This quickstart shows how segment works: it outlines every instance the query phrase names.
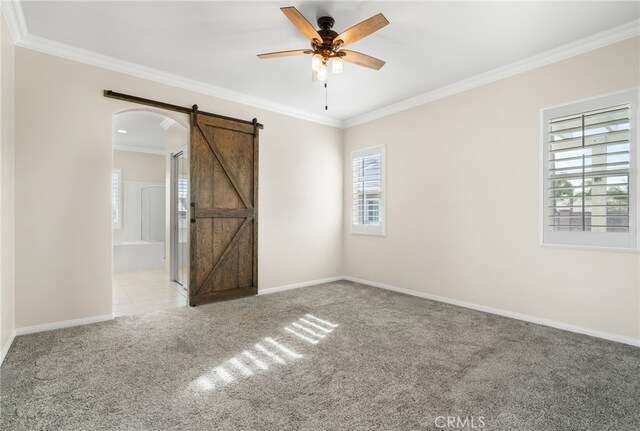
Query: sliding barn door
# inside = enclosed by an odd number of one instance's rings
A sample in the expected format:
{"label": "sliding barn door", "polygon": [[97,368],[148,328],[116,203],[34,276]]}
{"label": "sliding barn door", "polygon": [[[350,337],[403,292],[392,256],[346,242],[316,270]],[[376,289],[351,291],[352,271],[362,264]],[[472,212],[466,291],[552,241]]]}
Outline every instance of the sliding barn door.
{"label": "sliding barn door", "polygon": [[191,228],[189,301],[191,306],[257,294],[257,265],[258,143],[258,130],[256,124],[194,113],[192,117],[192,127],[190,147],[191,209]]}

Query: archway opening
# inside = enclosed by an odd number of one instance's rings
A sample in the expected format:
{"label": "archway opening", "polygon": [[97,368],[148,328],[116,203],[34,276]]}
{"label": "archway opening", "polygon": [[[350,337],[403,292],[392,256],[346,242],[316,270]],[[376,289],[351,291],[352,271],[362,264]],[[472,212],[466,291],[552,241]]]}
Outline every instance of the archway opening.
{"label": "archway opening", "polygon": [[[131,315],[187,305],[188,253],[188,229],[185,208],[188,201],[188,171],[184,159],[176,159],[176,154],[186,155],[189,134],[187,118],[179,118],[159,110],[144,108],[115,113],[113,117],[113,165],[111,186],[113,243],[113,316]],[[176,165],[177,161],[183,162],[180,170]]]}

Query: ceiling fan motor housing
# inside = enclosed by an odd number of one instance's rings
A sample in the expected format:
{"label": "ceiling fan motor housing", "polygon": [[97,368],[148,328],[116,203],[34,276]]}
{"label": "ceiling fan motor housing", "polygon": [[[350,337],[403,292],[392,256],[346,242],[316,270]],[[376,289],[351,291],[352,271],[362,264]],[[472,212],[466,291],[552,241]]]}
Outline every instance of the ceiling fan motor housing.
{"label": "ceiling fan motor housing", "polygon": [[333,25],[335,24],[335,20],[331,17],[327,16],[323,16],[323,17],[318,18],[317,23],[320,29],[324,30],[328,30],[332,29]]}
{"label": "ceiling fan motor housing", "polygon": [[325,57],[329,57],[334,50],[333,41],[339,34],[331,29],[336,21],[331,17],[325,16],[318,18],[317,22],[319,27],[318,33],[322,38],[322,43],[323,44],[319,45],[312,43],[312,49],[321,51]]}

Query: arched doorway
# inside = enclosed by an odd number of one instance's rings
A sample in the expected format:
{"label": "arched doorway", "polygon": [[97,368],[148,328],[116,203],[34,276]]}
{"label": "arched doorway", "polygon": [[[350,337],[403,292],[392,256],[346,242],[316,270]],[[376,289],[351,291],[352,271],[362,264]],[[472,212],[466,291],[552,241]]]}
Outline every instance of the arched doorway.
{"label": "arched doorway", "polygon": [[[122,111],[113,115],[112,221],[113,237],[113,315],[118,316],[135,314],[186,305],[187,299],[186,286],[175,282],[176,276],[178,241],[188,241],[188,236],[177,234],[177,226],[180,220],[178,198],[185,190],[184,178],[188,179],[188,173],[179,181],[175,176],[180,174],[174,167],[175,153],[185,147],[189,141],[188,120],[164,111],[145,108]],[[178,255],[188,259],[188,253]],[[179,266],[188,268],[188,262]],[[182,274],[181,281],[189,279]]]}

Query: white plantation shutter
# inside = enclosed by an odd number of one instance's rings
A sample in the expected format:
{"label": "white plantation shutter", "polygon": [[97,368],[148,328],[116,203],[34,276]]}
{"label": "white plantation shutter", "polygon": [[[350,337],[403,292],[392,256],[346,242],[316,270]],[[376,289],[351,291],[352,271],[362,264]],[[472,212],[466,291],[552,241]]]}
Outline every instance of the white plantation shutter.
{"label": "white plantation shutter", "polygon": [[189,208],[188,197],[188,178],[178,178],[178,215],[180,220],[186,220]]}
{"label": "white plantation shutter", "polygon": [[114,229],[120,229],[122,225],[121,204],[121,192],[122,188],[121,179],[121,169],[113,169],[112,172],[111,190],[112,196],[112,224]]}
{"label": "white plantation shutter", "polygon": [[384,235],[384,146],[378,146],[352,152],[352,166],[351,211],[351,232],[358,234]]}
{"label": "white plantation shutter", "polygon": [[631,91],[545,111],[543,129],[543,139],[545,146],[543,169],[545,194],[543,203],[545,228],[543,236],[544,243],[635,248],[637,243],[636,222],[636,141],[637,121],[636,117],[637,91]]}

